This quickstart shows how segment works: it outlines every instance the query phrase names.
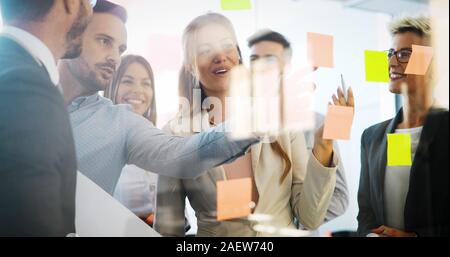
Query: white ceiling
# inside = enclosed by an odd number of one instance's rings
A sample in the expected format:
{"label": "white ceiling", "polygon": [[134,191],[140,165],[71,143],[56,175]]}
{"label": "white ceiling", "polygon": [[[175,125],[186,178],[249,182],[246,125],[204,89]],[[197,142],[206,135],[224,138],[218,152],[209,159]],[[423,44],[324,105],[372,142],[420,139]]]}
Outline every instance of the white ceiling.
{"label": "white ceiling", "polygon": [[383,13],[388,14],[394,16],[401,15],[407,13],[409,14],[414,13],[424,13],[428,12],[428,0],[329,0],[332,1],[342,2],[346,7],[350,8],[359,9],[367,11]]}

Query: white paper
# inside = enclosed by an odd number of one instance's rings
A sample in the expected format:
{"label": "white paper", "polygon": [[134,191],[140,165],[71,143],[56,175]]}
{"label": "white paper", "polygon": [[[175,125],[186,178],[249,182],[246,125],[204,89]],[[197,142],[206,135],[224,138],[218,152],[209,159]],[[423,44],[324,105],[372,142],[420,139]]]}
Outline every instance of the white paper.
{"label": "white paper", "polygon": [[154,230],[130,211],[88,178],[78,171],[76,194],[76,227],[77,235],[81,237],[160,237],[160,235]]}

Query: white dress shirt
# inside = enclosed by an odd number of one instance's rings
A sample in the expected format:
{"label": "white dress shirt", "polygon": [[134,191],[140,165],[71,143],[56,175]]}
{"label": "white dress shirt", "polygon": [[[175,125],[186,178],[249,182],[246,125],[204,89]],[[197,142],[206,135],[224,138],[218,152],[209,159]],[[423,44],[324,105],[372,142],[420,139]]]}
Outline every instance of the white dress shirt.
{"label": "white dress shirt", "polygon": [[[385,225],[400,230],[404,230],[404,211],[407,195],[409,190],[409,186],[411,166],[386,166],[384,192],[385,198],[384,202],[386,222],[385,220]],[[396,129],[395,134],[411,134],[411,155],[413,160],[418,146],[423,127],[417,127],[419,128],[403,129]]]}
{"label": "white dress shirt", "polygon": [[123,169],[118,183],[114,192],[114,197],[137,216],[143,218],[147,218],[148,215],[155,212],[156,188],[158,175],[154,173],[148,172],[134,165],[126,165]]}
{"label": "white dress shirt", "polygon": [[37,63],[45,68],[47,71],[51,80],[55,86],[59,84],[59,73],[57,69],[55,58],[49,48],[39,39],[35,36],[28,32],[19,28],[11,26],[4,26],[0,34],[1,36],[6,37],[13,40],[24,48],[29,54],[33,56]]}

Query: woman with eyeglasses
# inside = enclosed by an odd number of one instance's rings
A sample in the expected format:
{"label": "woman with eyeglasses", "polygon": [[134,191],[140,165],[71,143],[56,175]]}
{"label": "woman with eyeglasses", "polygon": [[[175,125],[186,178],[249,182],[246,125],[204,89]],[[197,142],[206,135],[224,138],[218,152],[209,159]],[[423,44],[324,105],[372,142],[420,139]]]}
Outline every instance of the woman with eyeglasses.
{"label": "woman with eyeglasses", "polygon": [[[448,146],[448,132],[449,118],[448,111],[438,107],[433,98],[433,91],[436,80],[432,74],[432,67],[425,76],[404,74],[411,57],[413,45],[426,46],[431,46],[431,27],[429,18],[424,17],[414,18],[408,17],[393,22],[390,29],[393,37],[393,47],[389,51],[390,91],[395,94],[402,94],[403,107],[398,113],[395,118],[375,125],[365,130],[362,136],[361,145],[361,172],[358,199],[359,206],[358,223],[358,233],[362,236],[381,236],[396,237],[419,236],[448,236],[449,177]],[[411,147],[407,149],[406,154],[411,155],[412,165],[398,163],[404,166],[390,166],[388,160],[388,146],[393,147],[392,142],[388,143],[388,138],[400,135],[410,139]]]}

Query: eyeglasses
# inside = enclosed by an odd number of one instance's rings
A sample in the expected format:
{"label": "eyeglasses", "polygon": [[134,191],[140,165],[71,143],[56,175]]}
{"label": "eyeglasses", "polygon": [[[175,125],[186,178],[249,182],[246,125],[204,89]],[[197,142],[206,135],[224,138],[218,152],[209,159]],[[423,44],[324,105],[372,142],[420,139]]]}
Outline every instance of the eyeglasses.
{"label": "eyeglasses", "polygon": [[396,56],[398,62],[401,63],[408,63],[410,58],[412,54],[412,49],[410,48],[404,48],[397,51],[396,51],[393,49],[389,49],[388,52],[388,57],[389,61],[393,56]]}
{"label": "eyeglasses", "polygon": [[89,0],[89,2],[92,8],[94,8],[96,6],[97,2],[97,0]]}

